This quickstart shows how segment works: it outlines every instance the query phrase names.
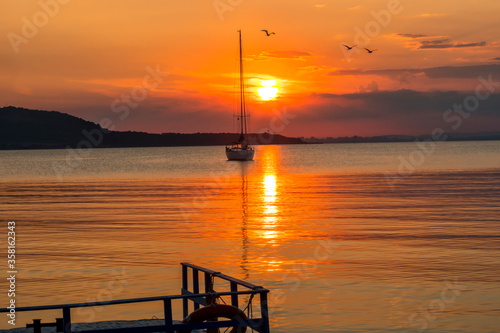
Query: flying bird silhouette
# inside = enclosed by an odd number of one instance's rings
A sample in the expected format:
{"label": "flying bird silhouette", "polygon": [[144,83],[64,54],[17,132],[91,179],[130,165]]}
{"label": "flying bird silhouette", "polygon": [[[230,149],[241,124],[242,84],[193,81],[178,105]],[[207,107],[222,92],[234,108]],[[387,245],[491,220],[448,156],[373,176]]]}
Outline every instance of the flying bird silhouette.
{"label": "flying bird silhouette", "polygon": [[372,53],[378,49],[370,50],[367,48],[365,48],[366,51],[371,54]]}
{"label": "flying bird silhouette", "polygon": [[352,46],[347,46],[349,45],[341,44],[348,49],[349,50],[350,50],[355,47],[357,46],[357,44]]}
{"label": "flying bird silhouette", "polygon": [[270,36],[272,34],[276,34],[273,32],[269,33],[268,30],[260,30],[264,32],[265,32],[267,36]]}

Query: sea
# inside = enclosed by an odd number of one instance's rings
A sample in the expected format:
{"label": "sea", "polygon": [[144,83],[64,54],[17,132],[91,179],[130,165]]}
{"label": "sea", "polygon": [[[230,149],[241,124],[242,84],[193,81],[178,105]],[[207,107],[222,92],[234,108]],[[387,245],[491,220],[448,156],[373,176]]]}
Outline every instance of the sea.
{"label": "sea", "polygon": [[[433,142],[283,145],[257,146],[254,162],[226,161],[224,146],[69,150],[24,150],[0,151],[0,225],[2,253],[0,291],[3,307],[8,306],[8,222],[15,223],[15,303],[17,307],[112,300],[180,294],[181,284],[181,262],[189,262],[268,288],[271,332],[385,332],[496,333],[500,331],[500,141],[477,141],[473,142]],[[162,302],[82,308],[72,312],[72,322],[163,318]],[[48,323],[63,314],[53,310],[41,312],[16,312],[16,327],[22,327],[36,317]],[[182,321],[182,304],[174,302],[174,318]],[[14,328],[2,313],[0,330]],[[214,290],[227,290],[226,284],[217,282]],[[258,314],[258,302],[253,303],[254,314]],[[240,299],[242,309],[250,298]]]}

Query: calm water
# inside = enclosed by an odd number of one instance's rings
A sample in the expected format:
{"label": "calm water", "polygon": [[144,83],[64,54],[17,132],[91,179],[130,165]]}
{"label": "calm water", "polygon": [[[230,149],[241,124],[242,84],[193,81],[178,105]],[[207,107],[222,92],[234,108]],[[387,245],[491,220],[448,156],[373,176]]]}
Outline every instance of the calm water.
{"label": "calm water", "polygon": [[[17,301],[19,306],[38,305],[164,295],[178,293],[180,288],[180,262],[187,261],[232,275],[271,289],[271,323],[273,332],[418,332],[499,332],[500,325],[500,141],[492,142],[446,142],[422,150],[413,143],[275,146],[257,147],[256,161],[243,163],[225,161],[223,147],[148,148],[144,149],[94,149],[81,159],[64,150],[26,151],[0,151],[0,218],[5,234],[7,220],[16,220],[18,262]],[[72,314],[75,321],[163,317],[160,304],[89,309]],[[18,313],[18,325],[34,316]],[[8,288],[3,279],[0,286],[3,299]],[[46,313],[44,318],[60,317],[60,313]],[[7,328],[6,320],[2,319],[0,328]]]}

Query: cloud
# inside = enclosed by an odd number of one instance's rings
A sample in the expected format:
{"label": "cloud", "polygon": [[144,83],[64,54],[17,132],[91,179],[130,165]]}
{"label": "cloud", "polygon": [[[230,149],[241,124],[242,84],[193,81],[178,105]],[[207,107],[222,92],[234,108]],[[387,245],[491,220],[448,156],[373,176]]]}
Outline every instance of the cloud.
{"label": "cloud", "polygon": [[312,65],[311,66],[307,66],[301,67],[298,68],[298,74],[302,75],[307,74],[315,74],[320,73],[322,74],[331,70],[328,66],[323,66],[325,65],[320,66]]}
{"label": "cloud", "polygon": [[307,115],[300,115],[305,124],[310,121],[308,117],[314,118],[323,122],[330,122],[336,124],[354,124],[361,123],[391,130],[395,133],[402,134],[420,134],[431,133],[433,129],[438,128],[448,131],[473,132],[495,130],[495,124],[500,123],[500,115],[497,110],[500,106],[500,93],[490,95],[488,99],[481,101],[478,110],[472,113],[469,118],[463,119],[459,128],[452,128],[458,122],[443,119],[444,113],[456,104],[462,104],[469,95],[463,92],[451,91],[443,91],[423,92],[412,90],[404,89],[396,91],[380,91],[345,94],[333,94],[325,93],[310,96],[316,101],[308,110]]}
{"label": "cloud", "polygon": [[[461,104],[470,95],[466,93],[454,91],[440,91],[424,92],[406,89],[394,91],[379,91],[344,94],[333,94],[327,93],[313,94],[313,96],[320,99],[338,101],[340,105],[342,101],[355,101],[356,104],[344,103],[346,110],[350,110],[348,114],[339,114],[341,118],[350,117],[358,117],[360,116],[372,118],[388,117],[394,115],[413,115],[417,114],[423,116],[435,115],[440,116],[448,109],[452,108],[454,104]],[[497,110],[500,105],[500,94],[493,94],[485,101],[480,103],[480,107],[477,112],[483,114],[483,116],[491,116],[500,117]]]}
{"label": "cloud", "polygon": [[453,42],[446,36],[434,36],[422,34],[414,33],[397,33],[392,35],[401,38],[416,40],[416,44],[412,42],[407,44],[407,48],[408,47],[419,49],[445,49],[458,48],[477,47],[486,46],[486,41],[470,42],[469,43],[463,42]]}
{"label": "cloud", "polygon": [[359,91],[360,93],[373,92],[378,92],[379,90],[378,84],[374,81],[372,81],[372,82],[366,85],[367,86],[361,85],[359,87]]}
{"label": "cloud", "polygon": [[405,116],[411,115],[416,113],[427,116],[435,111],[444,111],[455,103],[459,102],[463,99],[458,92],[451,91],[445,92],[422,92],[413,90],[403,89],[395,91],[384,91],[366,92],[346,94],[334,94],[324,93],[314,95],[319,99],[337,101],[339,105],[345,105],[346,112],[335,113],[334,117],[347,118],[356,117],[380,118],[391,117],[396,115]]}
{"label": "cloud", "polygon": [[385,76],[399,81],[408,79],[417,74],[423,74],[429,78],[437,79],[441,78],[476,79],[479,75],[488,76],[491,74],[495,77],[500,77],[500,65],[494,64],[490,65],[453,66],[446,66],[415,69],[392,69],[370,70],[352,69],[354,70],[337,70],[327,73],[327,75],[332,76],[357,75],[368,75]]}
{"label": "cloud", "polygon": [[500,57],[496,57],[491,60],[497,61],[500,61]]}
{"label": "cloud", "polygon": [[345,70],[341,69],[339,70],[335,70],[328,73],[327,75],[331,76],[335,76],[358,75],[376,75],[389,76],[392,74],[397,74],[403,72],[409,71],[414,72],[422,72],[422,70],[418,69],[393,69],[371,70],[353,69]]}
{"label": "cloud", "polygon": [[417,39],[420,38],[426,38],[430,36],[422,34],[406,33],[398,33],[394,35],[405,38]]}
{"label": "cloud", "polygon": [[403,83],[407,84],[413,76],[424,72],[420,69],[393,69],[371,70],[363,70],[355,69],[353,70],[338,70],[330,72],[326,75],[333,76],[343,76],[347,75],[360,76],[366,75],[383,76],[388,77],[394,80],[398,81],[403,84]]}
{"label": "cloud", "polygon": [[483,65],[461,66],[447,66],[428,68],[424,70],[425,75],[430,78],[448,78],[471,79],[475,79],[479,76],[486,76],[493,75],[494,78],[500,76],[500,65],[493,64],[491,65]]}
{"label": "cloud", "polygon": [[421,43],[418,49],[441,49],[458,48],[473,47],[477,47],[486,45],[486,42],[484,41],[468,43],[458,42],[450,42],[449,39],[441,39],[437,40],[426,40],[419,42]]}
{"label": "cloud", "polygon": [[298,51],[271,51],[269,52],[265,51],[256,56],[254,55],[249,56],[248,58],[252,60],[256,60],[279,59],[285,59],[306,60],[303,58],[312,56],[314,55],[308,52]]}

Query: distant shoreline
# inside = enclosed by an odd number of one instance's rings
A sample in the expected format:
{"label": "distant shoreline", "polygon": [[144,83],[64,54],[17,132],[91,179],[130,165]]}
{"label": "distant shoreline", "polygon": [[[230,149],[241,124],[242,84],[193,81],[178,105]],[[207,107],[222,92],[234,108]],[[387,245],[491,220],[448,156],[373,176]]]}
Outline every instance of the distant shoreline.
{"label": "distant shoreline", "polygon": [[[0,150],[78,149],[93,148],[128,148],[207,146],[220,146],[229,145],[239,139],[239,133],[171,133],[153,134],[144,132],[126,131],[113,131],[103,128],[98,124],[67,114],[55,111],[44,111],[13,107],[0,108]],[[367,137],[356,136],[346,137],[307,138],[288,137],[280,134],[264,133],[251,133],[246,138],[250,145],[313,144],[336,143],[380,143],[430,141],[434,139],[429,135],[414,136],[410,135],[387,135]],[[444,133],[441,141],[479,141],[500,140],[500,131],[494,132],[472,133]]]}
{"label": "distant shoreline", "polygon": [[[205,145],[176,145],[154,146],[102,146],[90,147],[96,149],[118,149],[127,148],[125,149],[134,148],[138,148],[136,149],[145,148],[168,148],[191,147],[223,147],[228,146],[225,144],[209,144]],[[66,146],[48,147],[42,146],[13,148],[15,147],[4,147],[0,146],[0,151],[25,150],[55,150],[72,149],[76,149],[76,147]],[[254,146],[277,145],[292,145],[297,144],[306,145],[310,143],[272,143],[270,144],[251,144]]]}
{"label": "distant shoreline", "polygon": [[[331,144],[354,143],[409,143],[417,141],[429,141],[432,139],[428,136],[416,136],[409,139],[394,140],[390,139],[378,139],[378,137],[350,138],[332,138],[331,140],[325,139],[321,139],[314,141],[308,141],[308,139],[303,139],[306,144]],[[496,141],[500,140],[500,134],[497,136],[487,137],[489,136],[481,137],[454,137],[453,134],[446,134],[450,137],[445,140],[439,140],[435,142],[463,142],[486,141]]]}
{"label": "distant shoreline", "polygon": [[[106,129],[95,123],[63,113],[54,111],[43,111],[12,107],[0,108],[0,150],[54,149],[74,148],[78,149],[93,148],[116,148],[149,147],[203,146],[217,146],[229,145],[238,140],[240,133],[194,133],[190,134],[174,133],[153,134],[144,132],[124,131],[113,131]],[[279,134],[265,133],[250,133],[246,137],[247,142],[251,145],[276,144],[305,144],[300,138],[287,137]]]}
{"label": "distant shoreline", "polygon": [[[200,144],[178,144],[156,145],[98,145],[85,148],[102,149],[135,148],[158,148],[181,147],[204,147],[215,146],[224,147],[229,145],[234,141],[228,141],[228,143]],[[24,144],[20,145],[12,144],[0,144],[0,150],[50,150],[73,149],[78,149],[78,146],[68,144],[66,145],[44,145],[36,143],[29,144]],[[303,142],[282,142],[288,139],[297,139],[281,136],[278,137],[278,138],[269,143],[263,143],[255,142],[255,140],[248,140],[250,145],[254,146],[269,145],[287,145],[296,144],[303,145],[309,143]]]}
{"label": "distant shoreline", "polygon": [[[352,144],[375,143],[412,143],[416,141],[363,141],[351,142],[347,141],[345,142],[313,142],[291,143],[282,143],[260,144],[254,144],[254,146],[277,145],[292,145],[296,144],[301,145],[312,145],[335,144]],[[126,148],[124,149],[135,148],[168,148],[191,147],[223,147],[227,145],[221,144],[208,144],[206,145],[179,145],[157,146],[118,146],[114,147],[106,146],[97,146],[91,148],[98,149],[119,149]],[[47,147],[43,146],[29,147],[24,147],[18,148],[10,147],[6,148],[0,146],[0,151],[5,151],[38,150],[54,150],[73,149],[77,148],[68,146],[64,147],[59,146],[57,147]],[[437,142],[466,142],[489,141],[499,141],[500,139],[456,139],[452,140],[448,140],[436,141]]]}

